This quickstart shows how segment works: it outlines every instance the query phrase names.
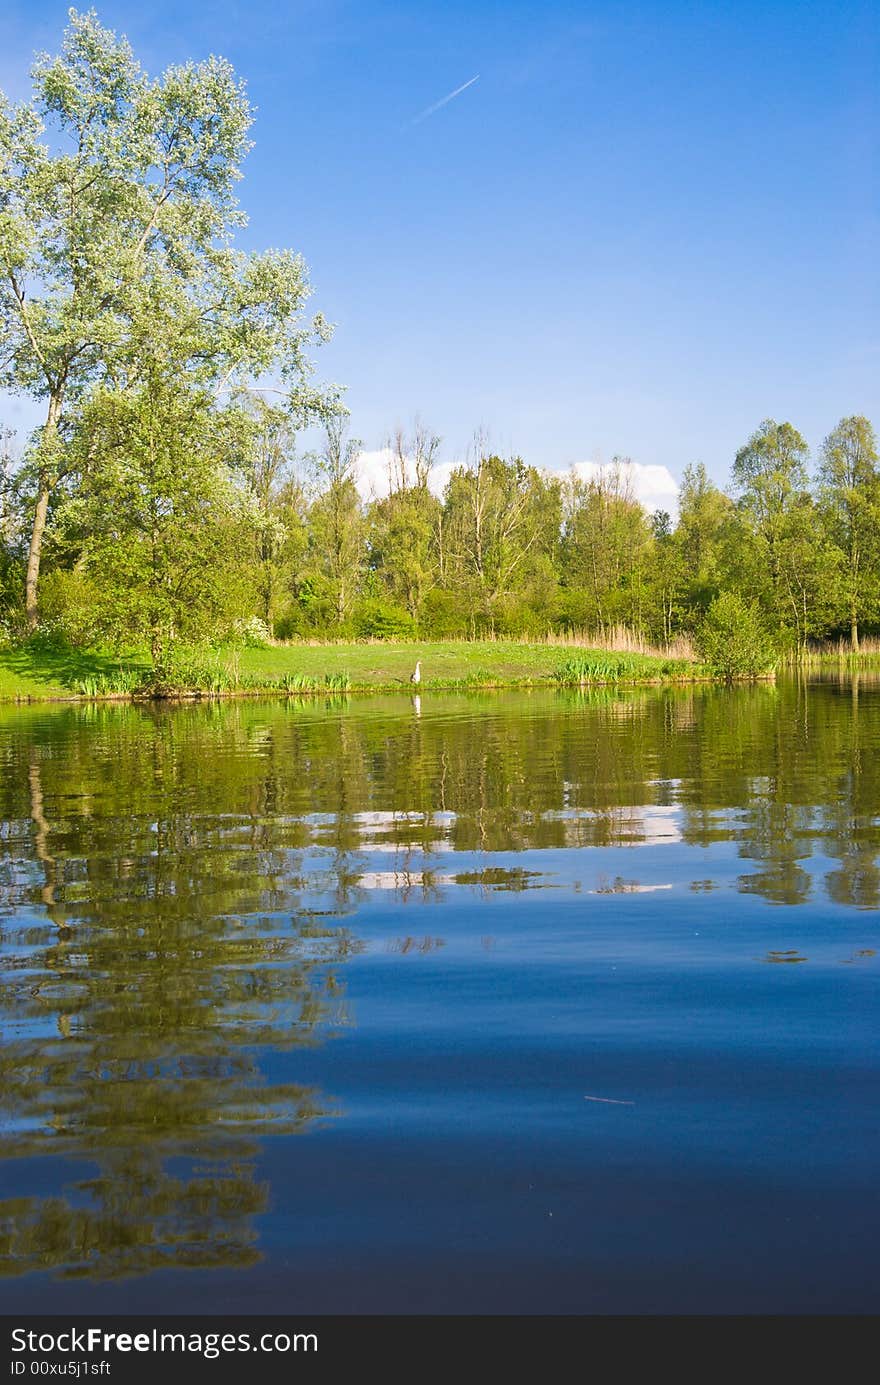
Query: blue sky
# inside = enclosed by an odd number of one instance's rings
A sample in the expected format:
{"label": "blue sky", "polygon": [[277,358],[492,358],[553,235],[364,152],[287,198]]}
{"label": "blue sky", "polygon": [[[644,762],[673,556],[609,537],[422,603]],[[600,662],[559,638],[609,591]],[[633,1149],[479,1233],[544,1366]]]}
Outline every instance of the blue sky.
{"label": "blue sky", "polygon": [[[791,419],[815,449],[842,414],[866,413],[880,426],[878,86],[880,10],[871,0],[703,3],[486,3],[482,0],[294,3],[113,0],[96,6],[103,23],[126,32],[143,64],[154,73],[170,62],[221,52],[246,79],[258,113],[240,200],[252,219],[243,242],[253,247],[290,246],[305,254],[315,287],[314,304],[338,325],[334,342],[319,353],[321,374],[347,384],[354,431],[373,450],[392,426],[419,413],[444,437],[443,457],[463,456],[473,429],[482,424],[497,447],[549,468],[620,453],[679,475],[686,463],[701,459],[723,481],[736,449],[765,416]],[[43,0],[4,0],[0,16],[0,88],[22,97],[33,49],[58,47],[67,5]],[[478,82],[416,124],[418,114],[479,72]]]}

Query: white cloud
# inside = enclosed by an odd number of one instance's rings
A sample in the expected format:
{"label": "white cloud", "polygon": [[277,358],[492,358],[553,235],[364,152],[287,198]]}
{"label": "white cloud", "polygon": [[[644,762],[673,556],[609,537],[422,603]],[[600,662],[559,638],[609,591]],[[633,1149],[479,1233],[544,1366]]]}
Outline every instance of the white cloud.
{"label": "white cloud", "polygon": [[[667,467],[654,464],[644,464],[627,460],[619,464],[624,482],[628,482],[630,492],[650,513],[658,509],[667,510],[674,516],[677,511],[678,483]],[[387,496],[390,490],[389,468],[392,455],[391,448],[362,451],[359,455],[357,475],[358,490],[364,500]],[[434,465],[430,474],[429,487],[434,494],[441,496],[453,471],[461,462],[449,461]],[[573,470],[586,481],[610,473],[611,465],[590,461],[574,462]],[[411,463],[408,463],[408,479],[411,484],[414,480]],[[563,471],[553,471],[553,475],[565,475]]]}
{"label": "white cloud", "polygon": [[[389,447],[379,449],[361,451],[358,458],[356,482],[359,493],[364,500],[386,497],[390,491],[390,465],[393,453]],[[434,464],[429,477],[429,488],[436,496],[441,496],[452,472],[459,463],[452,462]],[[407,481],[414,485],[415,475],[411,459],[407,459]]]}
{"label": "white cloud", "polygon": [[392,451],[388,448],[370,451],[360,451],[358,458],[356,479],[357,489],[364,500],[389,494],[389,480],[388,467]]}
{"label": "white cloud", "polygon": [[[679,484],[666,466],[640,463],[627,460],[619,464],[622,480],[632,494],[645,508],[649,513],[659,509],[667,511],[674,515],[677,510]],[[575,462],[572,469],[585,480],[595,479],[611,473],[614,464],[604,464],[593,461]]]}

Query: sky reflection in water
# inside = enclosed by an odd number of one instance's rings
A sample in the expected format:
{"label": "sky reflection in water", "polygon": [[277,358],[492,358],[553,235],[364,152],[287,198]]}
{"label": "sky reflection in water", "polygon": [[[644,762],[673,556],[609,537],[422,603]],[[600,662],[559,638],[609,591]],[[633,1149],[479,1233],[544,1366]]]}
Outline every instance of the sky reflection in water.
{"label": "sky reflection in water", "polygon": [[6,1309],[41,1309],[49,1276],[54,1311],[129,1307],[133,1275],[141,1311],[851,1311],[876,1309],[875,1125],[869,1100],[876,1076],[877,912],[880,895],[880,689],[861,682],[579,695],[546,693],[405,699],[0,710],[0,1005],[5,1039],[0,1060],[0,1240]]}

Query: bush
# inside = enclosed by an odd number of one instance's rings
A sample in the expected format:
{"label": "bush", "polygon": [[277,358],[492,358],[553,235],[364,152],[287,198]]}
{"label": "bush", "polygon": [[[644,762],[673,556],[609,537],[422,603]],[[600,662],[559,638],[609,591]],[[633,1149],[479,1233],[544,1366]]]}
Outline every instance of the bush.
{"label": "bush", "polygon": [[241,618],[235,622],[225,642],[247,648],[267,649],[271,647],[272,641],[272,635],[266,623],[258,615],[252,615],[246,618]]}
{"label": "bush", "polygon": [[416,626],[414,620],[404,609],[379,599],[370,599],[360,602],[355,611],[353,621],[355,632],[359,638],[396,639],[410,639],[416,636]]}
{"label": "bush", "polygon": [[778,654],[755,603],[747,603],[735,593],[727,592],[718,596],[712,603],[697,633],[696,640],[698,651],[712,673],[728,681],[740,678],[754,678],[765,676],[773,671]]}
{"label": "bush", "polygon": [[420,632],[423,637],[440,640],[461,637],[469,633],[469,609],[467,603],[461,601],[454,593],[437,588],[427,593],[420,606]]}
{"label": "bush", "polygon": [[23,635],[21,641],[24,648],[37,655],[46,654],[50,655],[69,653],[73,647],[63,626],[59,621],[41,619],[36,629]]}
{"label": "bush", "polygon": [[98,601],[95,589],[89,578],[80,572],[58,569],[45,573],[40,584],[40,623],[47,633],[54,632],[60,642],[76,647],[84,647],[94,643],[99,638]]}

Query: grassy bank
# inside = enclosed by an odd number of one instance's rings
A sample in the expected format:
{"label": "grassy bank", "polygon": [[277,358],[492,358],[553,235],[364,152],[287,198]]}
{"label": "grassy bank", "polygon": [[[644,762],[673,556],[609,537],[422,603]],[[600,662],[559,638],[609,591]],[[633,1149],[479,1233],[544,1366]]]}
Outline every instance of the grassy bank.
{"label": "grassy bank", "polygon": [[133,655],[127,658],[119,658],[95,651],[39,648],[25,645],[0,651],[0,701],[37,701],[81,696],[85,682],[103,680],[108,687],[114,687],[123,677],[126,669],[136,670],[141,682],[148,677],[150,664],[146,655]]}
{"label": "grassy bank", "polygon": [[[421,660],[421,691],[514,686],[575,686],[679,680],[699,676],[698,666],[689,660],[598,650],[561,649],[553,645],[510,642],[448,642],[416,644],[356,644],[296,645],[259,649],[194,650],[182,652],[163,690],[215,693],[260,692],[308,693],[408,689],[416,660]],[[155,684],[148,656],[142,653],[116,657],[89,651],[49,650],[25,646],[0,652],[0,701],[31,701],[76,697],[128,696]]]}

